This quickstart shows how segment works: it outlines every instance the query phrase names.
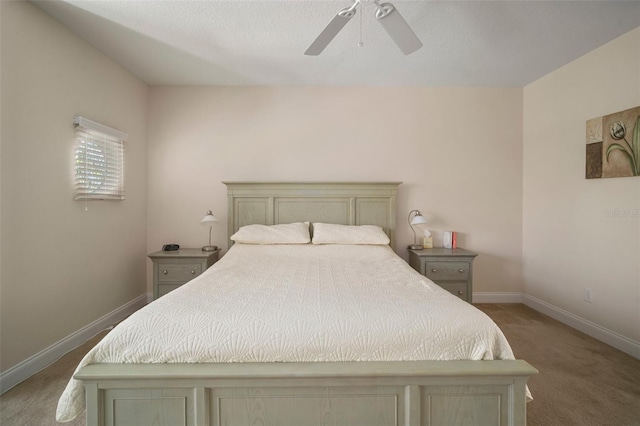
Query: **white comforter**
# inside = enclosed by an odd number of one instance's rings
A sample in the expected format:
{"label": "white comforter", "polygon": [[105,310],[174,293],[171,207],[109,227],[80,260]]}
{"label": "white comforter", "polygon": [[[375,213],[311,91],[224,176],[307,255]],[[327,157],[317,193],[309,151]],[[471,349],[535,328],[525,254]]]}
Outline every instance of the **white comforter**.
{"label": "white comforter", "polygon": [[[502,331],[485,314],[445,291],[412,269],[387,246],[324,245],[272,245],[268,246],[236,244],[222,259],[194,280],[143,308],[121,323],[87,354],[77,368],[96,363],[185,363],[351,361],[438,360],[472,360],[515,359]],[[79,381],[72,378],[58,402],[57,421],[70,421],[84,409],[84,389]]]}

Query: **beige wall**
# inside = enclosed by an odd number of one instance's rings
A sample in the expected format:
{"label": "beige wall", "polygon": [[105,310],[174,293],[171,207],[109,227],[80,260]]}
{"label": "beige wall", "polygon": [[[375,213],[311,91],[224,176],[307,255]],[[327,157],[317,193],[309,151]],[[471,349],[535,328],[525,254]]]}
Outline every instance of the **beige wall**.
{"label": "beige wall", "polygon": [[[528,295],[640,343],[640,185],[640,177],[585,180],[585,122],[589,119],[640,105],[640,27],[524,88],[523,254],[525,290]],[[593,303],[583,301],[583,288],[592,288]],[[626,212],[621,216],[608,216],[607,211]]]}
{"label": "beige wall", "polygon": [[[2,371],[13,366],[135,298],[145,293],[146,153],[146,118],[147,86],[29,3],[1,1],[2,78],[1,229],[1,299]],[[84,202],[73,202],[72,157],[74,133],[72,118],[78,114],[128,132],[126,175],[127,200],[122,202],[90,202],[86,212]]]}
{"label": "beige wall", "polygon": [[[214,229],[214,244],[227,248],[227,205],[225,180],[328,181],[403,181],[398,195],[398,254],[406,256],[405,246],[414,238],[406,222],[409,209],[420,209],[438,238],[443,230],[452,229],[461,232],[460,246],[479,251],[474,277],[475,290],[481,292],[521,292],[522,140],[522,89],[445,88],[229,87],[152,87],[150,91],[149,124],[148,251],[158,250],[163,243],[176,242],[185,247],[199,247],[206,243],[207,231],[198,224],[208,208],[213,210],[220,222]],[[148,278],[150,286],[151,275],[148,261]]]}

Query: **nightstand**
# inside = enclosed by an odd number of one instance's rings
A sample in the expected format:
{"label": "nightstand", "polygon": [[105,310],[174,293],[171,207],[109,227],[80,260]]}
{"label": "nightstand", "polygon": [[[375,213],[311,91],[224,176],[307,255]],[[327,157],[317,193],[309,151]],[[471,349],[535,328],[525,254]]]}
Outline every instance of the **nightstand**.
{"label": "nightstand", "polygon": [[218,260],[220,249],[206,253],[199,248],[195,249],[186,248],[174,251],[160,251],[149,254],[148,256],[153,262],[153,296],[154,300],[179,287],[199,275]]}
{"label": "nightstand", "polygon": [[429,248],[431,249],[413,250],[409,249],[409,263],[414,269],[433,281],[441,287],[458,297],[470,303],[472,302],[472,265],[477,253],[467,250],[459,248],[454,249],[440,248]]}

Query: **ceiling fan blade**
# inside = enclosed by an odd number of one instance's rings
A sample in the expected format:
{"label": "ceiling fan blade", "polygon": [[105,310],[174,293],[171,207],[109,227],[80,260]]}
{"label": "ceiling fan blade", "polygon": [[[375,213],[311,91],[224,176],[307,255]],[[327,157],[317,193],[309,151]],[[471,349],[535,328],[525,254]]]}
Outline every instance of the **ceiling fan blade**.
{"label": "ceiling fan blade", "polygon": [[356,2],[353,6],[340,10],[337,14],[304,53],[307,55],[316,56],[320,54],[356,13],[355,7],[357,4]]}
{"label": "ceiling fan blade", "polygon": [[416,35],[394,6],[390,3],[383,3],[378,5],[376,13],[376,18],[387,32],[400,49],[405,55],[409,55],[422,47],[423,45]]}

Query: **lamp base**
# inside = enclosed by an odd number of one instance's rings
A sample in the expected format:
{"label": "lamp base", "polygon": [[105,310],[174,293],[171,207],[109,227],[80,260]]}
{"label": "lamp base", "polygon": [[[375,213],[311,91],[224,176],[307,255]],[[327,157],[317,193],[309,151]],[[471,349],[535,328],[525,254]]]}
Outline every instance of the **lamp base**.
{"label": "lamp base", "polygon": [[219,248],[216,246],[203,246],[202,249],[202,251],[207,252],[211,252],[216,250]]}
{"label": "lamp base", "polygon": [[422,250],[424,248],[423,245],[410,245],[409,244],[408,249],[415,250]]}

